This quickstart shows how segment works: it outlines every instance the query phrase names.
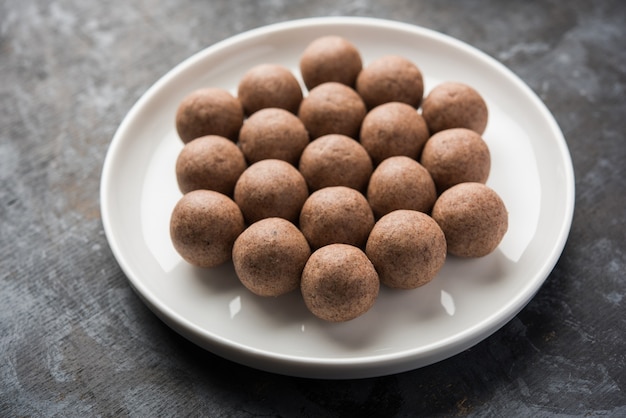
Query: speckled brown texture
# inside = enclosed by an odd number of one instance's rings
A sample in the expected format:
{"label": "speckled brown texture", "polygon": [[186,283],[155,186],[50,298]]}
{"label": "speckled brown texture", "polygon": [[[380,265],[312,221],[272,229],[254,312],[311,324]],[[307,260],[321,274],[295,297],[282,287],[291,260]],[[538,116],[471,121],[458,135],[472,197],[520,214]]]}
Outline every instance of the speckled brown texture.
{"label": "speckled brown texture", "polygon": [[232,248],[235,240],[244,229],[244,219],[238,206],[228,197],[215,191],[195,190],[184,195],[177,203],[172,213],[170,223],[170,234],[175,250],[190,264],[201,267],[214,267],[231,260]]}
{"label": "speckled brown texture", "polygon": [[196,90],[188,94],[180,103],[175,118],[177,131],[184,144],[200,136],[212,135],[219,135],[236,141],[244,118],[243,109],[238,99],[233,96],[227,91],[220,88],[209,87]]}
{"label": "speckled brown texture", "polygon": [[435,203],[432,213],[434,220],[440,225],[446,237],[449,253],[460,257],[482,257],[494,251],[502,240],[508,228],[508,212],[500,196],[491,188],[481,183],[461,183],[446,190]]}
{"label": "speckled brown texture", "polygon": [[423,99],[424,87],[422,73],[416,64],[404,57],[396,55],[387,55],[379,58],[366,65],[359,75],[356,82],[356,89],[362,97],[369,110],[383,103],[396,101],[408,104],[417,109]]}
{"label": "speckled brown texture", "polygon": [[304,83],[309,90],[325,82],[338,82],[349,86],[354,87],[356,79],[362,68],[362,61],[360,53],[356,46],[346,39],[342,37],[334,35],[328,35],[316,39],[309,44],[303,52],[300,59],[300,70]]}
{"label": "speckled brown texture", "polygon": [[429,213],[437,197],[435,184],[428,171],[420,163],[406,156],[395,156],[385,160],[376,168],[371,177],[367,190],[367,198],[374,213],[377,218],[397,209],[409,209]]}
{"label": "speckled brown texture", "polygon": [[446,257],[446,242],[444,234],[435,221],[428,215],[421,212],[409,210],[398,210],[389,213],[380,219],[374,227],[367,242],[366,253],[378,272],[382,283],[392,288],[405,289],[413,289],[426,284],[433,280],[444,264]]}
{"label": "speckled brown texture", "polygon": [[292,72],[288,69],[281,65],[266,63],[253,67],[246,72],[241,79],[238,86],[238,97],[242,105],[246,115],[250,115],[261,109],[272,107],[281,108],[296,114],[303,97],[302,89],[298,81]]}
{"label": "speckled brown texture", "polygon": [[185,145],[179,154],[176,163],[176,174],[177,182],[182,193],[186,193],[193,190],[202,189],[217,191],[226,195],[232,196],[235,185],[239,177],[247,167],[244,155],[234,142],[221,136],[209,135],[192,140]]}
{"label": "speckled brown texture", "polygon": [[239,137],[239,145],[249,164],[265,159],[278,159],[286,161],[293,165],[297,165],[302,152],[309,142],[308,132],[298,117],[286,110],[278,108],[265,108],[256,112],[245,121],[241,129]]}
{"label": "speckled brown texture", "polygon": [[333,243],[343,243],[361,247],[365,244],[368,235],[374,224],[374,215],[365,197],[357,190],[343,186],[336,186],[321,189],[312,193],[303,205],[300,217],[300,228],[311,246],[314,249]]}
{"label": "speckled brown texture", "polygon": [[234,268],[238,277],[244,286],[252,292],[260,296],[279,296],[297,289],[300,285],[301,275],[305,265],[311,253],[310,248],[305,238],[298,228],[288,221],[281,218],[265,218],[251,225],[238,237],[234,244],[232,255]]}
{"label": "speckled brown texture", "polygon": [[404,155],[414,159],[418,157],[425,143],[429,137],[429,130],[422,116],[412,106],[398,102],[390,102],[381,105],[369,111],[363,120],[360,132],[360,141],[376,164],[389,157],[399,155]]}
{"label": "speckled brown texture", "polygon": [[293,222],[297,221],[301,208],[309,194],[305,179],[295,167],[285,161],[273,159],[266,159],[251,165],[244,171],[235,185],[234,200],[239,206],[247,222],[251,224],[261,219],[271,217],[281,217]]}
{"label": "speckled brown texture", "polygon": [[343,84],[335,82],[328,82],[319,85],[312,89],[302,102],[298,114],[308,131],[312,139],[331,133],[343,134],[353,138],[357,138],[361,124],[366,113],[366,107],[360,96],[351,88]]}
{"label": "speckled brown texture", "polygon": [[456,184],[464,182],[474,182],[485,183],[489,176],[491,165],[490,151],[486,143],[480,135],[474,131],[464,128],[454,128],[441,131],[431,136],[425,145],[420,158],[420,162],[430,173],[440,193]]}
{"label": "speckled brown texture", "polygon": [[352,320],[364,314],[373,306],[379,293],[380,283],[378,275],[374,267],[362,250],[353,246],[342,244],[332,244],[321,248],[313,253],[306,264],[302,275],[301,290],[304,301],[308,309],[318,318],[331,322],[342,322]]}
{"label": "speckled brown texture", "polygon": [[307,145],[302,154],[299,163],[299,169],[305,178],[311,192],[328,186],[346,186],[364,192],[373,170],[373,166],[370,156],[361,144],[352,138],[338,134],[329,134],[318,138]]}
{"label": "speckled brown texture", "polygon": [[482,135],[486,128],[488,121],[488,109],[485,101],[478,91],[472,87],[463,83],[455,82],[444,82],[434,87],[432,91],[427,95],[422,104],[422,114],[429,128],[431,134],[447,129],[456,128],[468,128]]}

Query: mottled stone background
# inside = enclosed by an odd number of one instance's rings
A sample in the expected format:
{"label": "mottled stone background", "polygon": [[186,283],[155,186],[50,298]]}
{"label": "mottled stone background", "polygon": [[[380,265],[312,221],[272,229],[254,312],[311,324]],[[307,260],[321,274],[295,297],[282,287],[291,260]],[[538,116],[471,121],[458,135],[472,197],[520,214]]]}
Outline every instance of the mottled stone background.
{"label": "mottled stone background", "polygon": [[[375,0],[335,1],[284,0],[212,1],[190,0],[82,1],[74,0],[0,0],[0,416],[332,416],[439,416],[626,416],[626,248],[624,244],[626,211],[626,99],[626,4],[622,0],[501,2],[496,0],[446,1]],[[506,64],[537,92],[553,113],[567,138],[576,174],[576,209],[570,237],[560,260],[540,292],[515,319],[477,346],[438,364],[398,375],[354,381],[319,381],[279,376],[237,365],[199,349],[165,326],[139,301],[112,255],[103,232],[99,210],[99,182],[104,157],[115,130],[130,107],[151,84],[180,61],[211,44],[248,29],[289,19],[331,15],[373,16],[417,24],[446,33],[478,47]]]}

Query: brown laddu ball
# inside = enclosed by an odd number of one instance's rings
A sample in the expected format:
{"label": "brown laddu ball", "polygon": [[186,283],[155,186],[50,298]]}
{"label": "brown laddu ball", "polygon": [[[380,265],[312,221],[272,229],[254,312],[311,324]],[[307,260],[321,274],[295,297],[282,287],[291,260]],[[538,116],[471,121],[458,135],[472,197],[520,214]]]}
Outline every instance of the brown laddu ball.
{"label": "brown laddu ball", "polygon": [[328,134],[320,137],[309,143],[304,150],[299,161],[299,170],[305,178],[311,192],[330,186],[346,186],[364,192],[373,170],[373,166],[370,156],[362,145],[352,138],[338,134]]}
{"label": "brown laddu ball", "polygon": [[309,143],[309,135],[304,125],[298,117],[284,109],[276,108],[265,108],[256,112],[246,119],[240,131],[239,138],[239,145],[247,161],[251,164],[264,159],[278,159],[286,161],[296,166],[304,149]]}
{"label": "brown laddu ball", "polygon": [[335,82],[327,82],[314,87],[303,100],[298,111],[298,115],[307,129],[312,139],[329,134],[342,134],[354,138],[358,137],[360,127],[366,112],[365,104],[355,90],[343,84]]}
{"label": "brown laddu ball", "polygon": [[334,35],[328,35],[316,39],[309,44],[301,55],[300,62],[300,70],[304,83],[309,90],[325,82],[338,82],[349,86],[354,87],[356,79],[362,68],[362,61],[360,53],[354,44],[342,37]]}
{"label": "brown laddu ball", "polygon": [[455,185],[443,192],[436,201],[432,213],[432,217],[440,226],[446,237],[448,253],[462,257],[481,257],[489,254],[495,250],[503,238],[508,228],[508,213],[504,203],[498,194],[491,188],[481,183],[468,182]]}
{"label": "brown laddu ball", "polygon": [[220,88],[209,87],[195,90],[184,97],[178,107],[175,120],[177,132],[184,144],[200,136],[217,135],[236,141],[244,119],[243,109],[239,100],[227,91]]}
{"label": "brown laddu ball", "polygon": [[397,209],[407,209],[430,213],[437,196],[435,184],[427,169],[415,160],[405,156],[395,156],[384,160],[374,171],[370,179],[367,191],[367,198],[376,217],[380,217]]}
{"label": "brown laddu ball", "polygon": [[302,89],[298,81],[292,72],[282,65],[267,63],[254,66],[245,73],[238,84],[238,91],[237,95],[243,107],[245,114],[249,116],[261,109],[268,108],[281,108],[295,114],[303,97]]}
{"label": "brown laddu ball", "polygon": [[305,179],[295,167],[285,161],[273,159],[266,159],[250,165],[242,174],[236,184],[234,192],[234,200],[240,208],[247,222],[251,224],[262,219],[272,217],[280,217],[296,223],[302,207],[309,194]]}
{"label": "brown laddu ball", "polygon": [[184,195],[177,203],[172,213],[170,221],[170,235],[174,247],[184,260],[193,265],[201,267],[214,267],[229,261],[232,256],[232,249],[236,239],[244,229],[244,219],[238,206],[228,197],[218,192],[206,190],[195,190]]}
{"label": "brown laddu ball", "polygon": [[370,155],[376,165],[390,156],[403,155],[412,158],[418,158],[421,151],[429,136],[428,126],[422,117],[412,106],[398,102],[389,102],[376,107],[368,112],[363,121],[360,131],[360,142]]}
{"label": "brown laddu ball", "polygon": [[431,134],[447,129],[456,128],[466,128],[474,131],[481,135],[484,133],[488,122],[488,107],[483,97],[472,87],[464,83],[454,82],[444,82],[434,87],[431,92],[427,95],[422,104],[422,114],[429,128]]}
{"label": "brown laddu ball", "polygon": [[299,288],[303,269],[311,253],[310,248],[306,239],[296,226],[283,218],[265,218],[249,226],[235,241],[232,255],[235,272],[244,286],[252,292],[261,296],[279,296]]}
{"label": "brown laddu ball", "polygon": [[311,313],[323,320],[331,322],[343,322],[355,319],[370,310],[378,297],[380,285],[378,274],[367,256],[358,248],[344,244],[331,244],[315,251],[308,260],[303,271],[301,283],[301,291],[305,304]]}
{"label": "brown laddu ball", "polygon": [[244,155],[234,142],[226,138],[215,135],[209,135],[192,140],[185,145],[179,154],[176,163],[176,175],[179,188],[183,194],[198,189],[212,190],[217,191],[228,196],[232,196],[235,185],[239,177],[247,167]]}
{"label": "brown laddu ball", "polygon": [[405,289],[413,289],[431,282],[443,266],[446,258],[446,240],[443,232],[436,222],[429,216],[421,212],[409,210],[398,210],[389,213],[378,220],[369,237],[366,248],[366,253],[378,272],[382,283],[392,288]]}
{"label": "brown laddu ball", "polygon": [[416,64],[404,57],[396,55],[386,55],[375,60],[364,67],[357,78],[356,89],[363,99],[369,109],[388,102],[400,102],[405,103],[417,109],[422,101],[424,90],[423,76]]}
{"label": "brown laddu ball", "polygon": [[430,173],[440,193],[454,185],[465,182],[474,182],[485,183],[489,176],[491,165],[490,151],[486,143],[480,135],[474,131],[464,128],[454,128],[441,131],[430,137],[425,145],[420,158],[420,162]]}
{"label": "brown laddu ball", "polygon": [[334,186],[317,190],[310,195],[302,207],[299,226],[313,250],[332,243],[343,243],[360,247],[364,246],[368,236],[374,224],[374,215],[365,197],[357,190],[343,186]]}

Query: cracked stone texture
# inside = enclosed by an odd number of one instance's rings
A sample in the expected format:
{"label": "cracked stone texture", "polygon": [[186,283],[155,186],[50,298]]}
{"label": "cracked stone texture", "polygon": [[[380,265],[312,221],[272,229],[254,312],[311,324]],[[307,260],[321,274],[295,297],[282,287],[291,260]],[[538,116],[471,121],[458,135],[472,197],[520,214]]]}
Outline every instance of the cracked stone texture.
{"label": "cracked stone texture", "polygon": [[[164,0],[89,2],[74,0],[1,0],[0,5],[0,359],[0,409],[3,416],[353,416],[583,416],[587,415],[626,416],[626,282],[625,211],[626,111],[626,3],[618,0],[560,2],[548,0],[504,3],[496,0],[445,1],[361,0],[347,2],[295,0],[228,1]],[[133,292],[111,252],[103,232],[99,209],[99,181],[106,150],[121,119],[145,90],[173,66],[206,46],[248,29],[290,19],[331,15],[372,16],[412,23],[452,35],[485,51],[513,70],[543,99],[564,131],[576,173],[576,209],[569,239],[559,262],[537,295],[520,314],[489,338],[457,356],[422,369],[386,377],[345,381],[320,381],[274,375],[235,364],[200,349],[175,333],[154,316]]]}

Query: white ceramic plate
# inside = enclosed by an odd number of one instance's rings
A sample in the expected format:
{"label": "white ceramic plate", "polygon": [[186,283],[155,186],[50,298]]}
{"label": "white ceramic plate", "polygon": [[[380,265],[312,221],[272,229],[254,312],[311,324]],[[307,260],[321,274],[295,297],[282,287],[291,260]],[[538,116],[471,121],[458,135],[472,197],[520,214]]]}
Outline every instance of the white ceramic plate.
{"label": "white ceramic plate", "polygon": [[[113,139],[104,164],[101,187],[102,220],[112,251],[136,292],[161,319],[185,337],[216,354],[253,367],[282,374],[320,378],[357,378],[390,374],[417,368],[452,356],[483,340],[513,318],[532,298],[552,270],[563,249],[570,228],[574,203],[574,176],[567,145],[553,117],[528,86],[498,62],[466,44],[439,33],[406,24],[375,19],[338,17],[309,19],[276,24],[247,32],[210,46],[174,68],[148,90],[126,116]],[[180,197],[174,173],[175,160],[182,145],[175,132],[174,113],[183,96],[201,86],[217,86],[234,91],[243,73],[256,64],[270,62],[283,64],[298,74],[299,55],[311,40],[326,34],[336,34],[351,40],[360,50],[365,64],[385,54],[398,54],[413,60],[423,72],[427,91],[443,80],[462,81],[476,88],[486,98],[491,118],[484,136],[492,154],[492,171],[488,184],[501,195],[510,213],[510,228],[498,249],[487,257],[467,261],[450,257],[436,279],[426,286],[406,292],[383,288],[374,307],[363,316],[347,323],[333,324],[318,320],[307,311],[298,291],[279,298],[264,299],[251,294],[238,281],[230,264],[210,271],[195,268],[182,261],[170,244],[169,219],[172,208]]]}

